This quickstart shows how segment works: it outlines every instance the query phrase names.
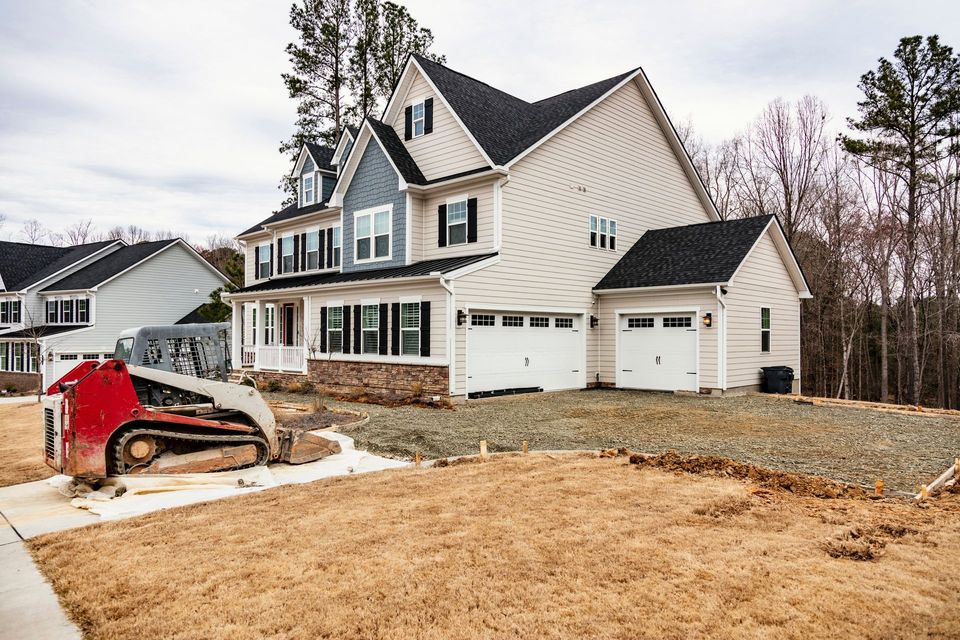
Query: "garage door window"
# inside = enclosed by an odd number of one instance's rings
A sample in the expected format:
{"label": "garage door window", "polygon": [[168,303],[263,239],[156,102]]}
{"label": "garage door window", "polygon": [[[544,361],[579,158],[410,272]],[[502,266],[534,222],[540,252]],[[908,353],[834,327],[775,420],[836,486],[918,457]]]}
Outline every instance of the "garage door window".
{"label": "garage door window", "polygon": [[771,338],[771,311],[769,307],[761,307],[761,351],[765,353],[770,352]]}
{"label": "garage door window", "polygon": [[375,354],[379,353],[379,305],[363,305],[362,310],[362,352],[365,354]]}
{"label": "garage door window", "polygon": [[684,317],[663,317],[663,328],[690,328],[692,325],[692,318],[688,316]]}
{"label": "garage door window", "polygon": [[541,328],[549,327],[549,318],[545,317],[530,317],[530,327]]}
{"label": "garage door window", "polygon": [[628,328],[654,328],[654,318],[650,317],[646,317],[642,318],[628,318]]}
{"label": "garage door window", "polygon": [[502,326],[507,327],[524,327],[524,316],[503,316],[502,321]]}
{"label": "garage door window", "polygon": [[471,326],[495,326],[495,318],[493,315],[483,314],[471,314]]}
{"label": "garage door window", "polygon": [[573,318],[555,318],[554,323],[555,328],[568,329],[573,329]]}

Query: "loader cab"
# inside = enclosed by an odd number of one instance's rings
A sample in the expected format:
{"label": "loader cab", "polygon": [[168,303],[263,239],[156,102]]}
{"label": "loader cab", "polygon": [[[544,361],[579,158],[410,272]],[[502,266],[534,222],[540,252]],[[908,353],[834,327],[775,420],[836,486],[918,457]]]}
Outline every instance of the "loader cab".
{"label": "loader cab", "polygon": [[133,353],[134,339],[133,337],[126,337],[118,339],[113,356],[114,360],[121,360],[128,364],[131,364],[131,358]]}
{"label": "loader cab", "polygon": [[227,381],[232,367],[229,349],[229,323],[209,323],[203,324],[165,325],[140,327],[127,330],[120,334],[115,348],[114,359],[123,360],[126,364],[162,370],[198,378]]}

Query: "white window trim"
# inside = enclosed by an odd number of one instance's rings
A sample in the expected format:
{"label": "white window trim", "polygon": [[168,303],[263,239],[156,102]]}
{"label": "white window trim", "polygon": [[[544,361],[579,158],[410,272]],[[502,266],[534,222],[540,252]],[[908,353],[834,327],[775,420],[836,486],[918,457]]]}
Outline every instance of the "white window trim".
{"label": "white window trim", "polygon": [[[273,246],[271,242],[263,242],[258,245],[259,250],[258,253],[260,257],[259,265],[255,269],[255,275],[259,272],[259,279],[261,280],[270,278],[270,266],[273,260],[272,251]],[[269,256],[266,261],[262,260],[265,254],[265,249],[268,256]],[[265,263],[267,267],[265,276],[262,267]]]}
{"label": "white window trim", "polygon": [[[401,352],[399,355],[405,357],[419,357],[421,352],[422,328],[423,316],[422,318],[423,311],[419,296],[417,300],[400,298],[400,326],[398,329],[400,333],[400,348]],[[403,325],[403,305],[416,305],[417,309],[417,326],[404,328]],[[417,342],[415,353],[411,354],[404,354],[403,350],[406,343],[404,337],[404,333],[415,333]]]}
{"label": "white window trim", "polygon": [[[280,274],[284,275],[294,273],[296,272],[295,268],[296,264],[296,247],[294,239],[297,234],[292,234],[284,236],[280,236],[280,259],[279,263],[281,271]],[[291,265],[289,271],[284,268],[284,260],[288,255],[291,259]],[[289,238],[290,244],[290,254],[284,253],[285,243]]]}
{"label": "white window trim", "polygon": [[[301,174],[301,186],[302,202],[301,207],[316,203],[316,195],[317,177],[316,173]],[[309,177],[311,181],[310,197],[308,200],[307,196],[306,181]]]}
{"label": "white window trim", "polygon": [[[618,248],[610,248],[610,237],[618,239],[619,225],[618,220],[596,214],[590,214],[588,217],[588,247],[604,251],[618,252]],[[598,242],[594,245],[589,243],[589,234],[596,233]],[[611,223],[617,227],[617,233],[610,233],[610,227]],[[606,237],[606,246],[601,246],[601,235]],[[595,219],[597,223],[597,227],[595,233],[592,228],[592,224]],[[606,232],[601,232],[602,222],[606,222]]]}
{"label": "white window trim", "polygon": [[[326,325],[323,329],[327,335],[327,353],[344,353],[343,348],[344,341],[343,339],[345,331],[344,322],[344,315],[343,311],[345,306],[342,300],[337,301],[328,301],[327,306],[327,320]],[[340,313],[341,327],[338,329],[330,329],[331,316],[330,309],[340,308]],[[339,351],[333,351],[330,337],[334,333],[340,333],[341,337]]]}
{"label": "white window trim", "polygon": [[[333,269],[339,269],[342,264],[342,255],[343,251],[342,246],[342,238],[343,236],[342,225],[334,225],[329,228],[329,233],[333,234],[333,239],[331,242],[331,250],[333,254],[331,258],[331,264]],[[340,249],[340,257],[336,259],[336,250]],[[334,233],[334,229],[340,232],[338,233]]]}
{"label": "white window trim", "polygon": [[[445,223],[446,235],[446,247],[466,245],[469,243],[469,194],[462,194],[457,196],[447,198],[446,203],[446,211],[447,211]],[[463,202],[465,206],[465,212],[467,216],[463,222],[458,224],[463,224],[465,228],[464,241],[455,243],[451,242],[450,233],[450,204]]]}
{"label": "white window trim", "polygon": [[[353,212],[353,229],[354,243],[353,264],[363,264],[388,261],[393,259],[392,251],[393,243],[393,204],[375,207]],[[374,257],[375,251],[375,215],[386,211],[388,215],[388,255],[381,257]],[[358,243],[361,238],[357,234],[357,217],[370,215],[370,235],[364,237],[369,237],[370,241],[370,251],[371,257],[366,259],[357,259],[357,252]]]}
{"label": "white window trim", "polygon": [[[369,300],[361,303],[360,316],[357,320],[360,324],[361,353],[364,355],[379,355],[380,312],[379,305],[379,299],[376,303]],[[376,311],[376,328],[363,327],[364,308],[369,306],[375,307]],[[372,352],[366,351],[366,345],[365,334],[372,331],[377,337],[377,344],[376,349]]]}
{"label": "white window trim", "polygon": [[306,239],[312,234],[317,234],[318,246],[317,253],[318,261],[317,259],[318,267],[312,269],[308,267],[310,250],[304,247],[303,252],[305,263],[301,265],[301,271],[314,271],[323,270],[325,267],[322,261],[324,251],[319,238],[320,226],[316,226],[314,227],[305,229],[302,233],[305,233],[304,243],[306,243]]}
{"label": "white window trim", "polygon": [[[759,314],[760,336],[760,353],[772,353],[772,307],[768,305],[761,305],[759,308],[760,312]],[[769,320],[769,328],[763,328],[763,310],[767,309]],[[763,334],[766,331],[769,335],[768,344],[769,348],[766,350],[763,349]]]}
{"label": "white window trim", "polygon": [[[411,109],[411,139],[422,137],[426,135],[425,126],[425,119],[426,111],[425,107],[426,97],[423,97],[416,99],[410,103]],[[423,115],[420,120],[423,125],[423,131],[419,134],[416,133],[416,122],[418,121],[414,116],[414,110],[417,105],[421,105]]]}

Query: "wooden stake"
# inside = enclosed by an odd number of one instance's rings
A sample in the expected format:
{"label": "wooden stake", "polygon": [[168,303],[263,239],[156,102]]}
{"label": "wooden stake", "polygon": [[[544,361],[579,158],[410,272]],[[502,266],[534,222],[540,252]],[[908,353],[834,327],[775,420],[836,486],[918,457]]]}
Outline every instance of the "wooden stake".
{"label": "wooden stake", "polygon": [[526,456],[529,452],[528,441],[524,440],[522,443],[522,453]]}
{"label": "wooden stake", "polygon": [[418,450],[415,454],[414,463],[415,463],[415,467],[419,467],[421,466],[422,458],[421,454]]}
{"label": "wooden stake", "polygon": [[920,490],[919,498],[921,502],[922,501],[927,500],[929,496],[928,488],[926,484],[922,484]]}
{"label": "wooden stake", "polygon": [[955,459],[954,466],[954,476],[959,482],[960,480],[960,457],[959,457]]}
{"label": "wooden stake", "polygon": [[881,479],[877,479],[875,486],[875,496],[882,496],[884,493],[884,481]]}
{"label": "wooden stake", "polygon": [[481,459],[487,459],[488,455],[487,450],[487,440],[480,440],[479,444],[480,454]]}

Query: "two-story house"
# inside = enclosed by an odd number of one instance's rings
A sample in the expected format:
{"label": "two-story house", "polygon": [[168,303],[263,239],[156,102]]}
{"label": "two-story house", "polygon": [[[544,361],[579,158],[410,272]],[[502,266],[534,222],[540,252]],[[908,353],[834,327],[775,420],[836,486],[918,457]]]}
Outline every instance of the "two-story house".
{"label": "two-story house", "polygon": [[172,239],[131,245],[115,240],[65,247],[0,241],[0,387],[12,386],[20,390],[35,389],[38,383],[52,383],[83,360],[111,358],[119,332],[133,327],[156,324],[175,324],[207,301],[211,292],[225,284],[228,280],[183,240]]}
{"label": "two-story house", "polygon": [[413,54],[382,115],[344,133],[335,149],[306,144],[292,172],[300,187],[298,201],[238,235],[246,250],[246,286],[232,294],[235,348],[243,353],[243,365],[261,374],[299,374],[326,386],[400,392],[419,388],[430,394],[475,397],[499,393],[606,386],[712,392],[757,388],[762,366],[787,365],[799,376],[800,300],[810,295],[804,276],[777,221],[771,216],[723,222],[641,68],[536,102],[528,102]]}

